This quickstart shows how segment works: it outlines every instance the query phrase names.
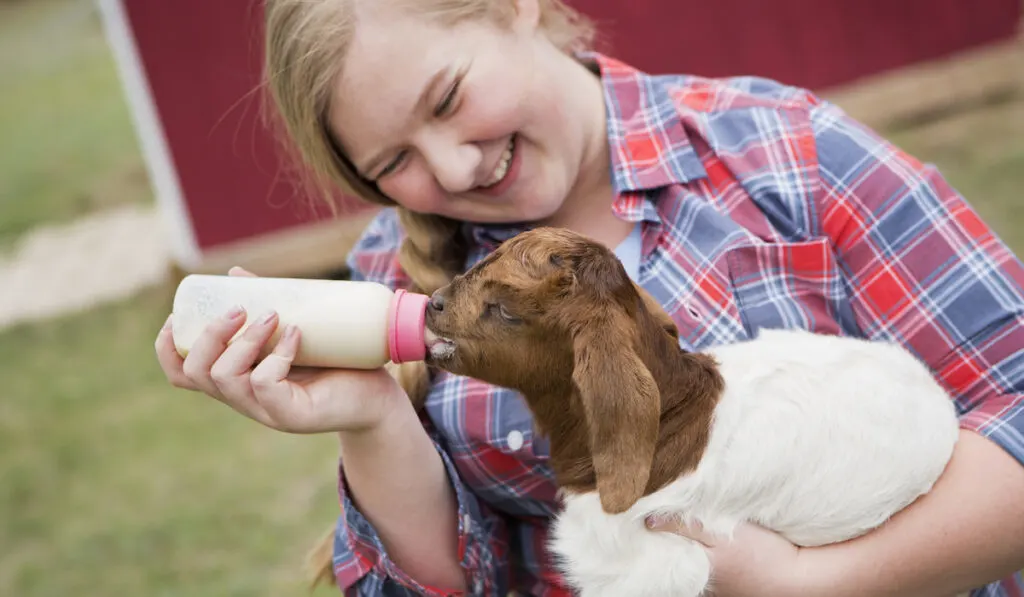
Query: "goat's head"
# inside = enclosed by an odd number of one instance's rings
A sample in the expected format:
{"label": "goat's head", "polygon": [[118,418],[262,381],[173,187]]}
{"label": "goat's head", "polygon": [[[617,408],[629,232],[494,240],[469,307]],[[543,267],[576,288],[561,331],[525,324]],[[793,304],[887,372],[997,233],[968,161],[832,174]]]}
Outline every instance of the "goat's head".
{"label": "goat's head", "polygon": [[659,388],[645,361],[657,360],[659,352],[678,350],[678,332],[674,323],[652,298],[629,279],[622,265],[611,251],[579,234],[555,228],[537,228],[506,241],[496,251],[433,295],[427,310],[429,363],[445,370],[523,392],[540,430],[557,439],[584,445],[592,459],[596,486],[606,511],[621,512],[642,496],[648,481],[658,437],[662,403]]}

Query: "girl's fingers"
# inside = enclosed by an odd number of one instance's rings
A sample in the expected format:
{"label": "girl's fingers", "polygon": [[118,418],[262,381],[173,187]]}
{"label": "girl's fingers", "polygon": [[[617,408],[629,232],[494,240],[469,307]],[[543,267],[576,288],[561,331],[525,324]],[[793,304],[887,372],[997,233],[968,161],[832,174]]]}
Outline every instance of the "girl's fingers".
{"label": "girl's fingers", "polygon": [[169,382],[175,387],[194,391],[198,389],[185,374],[183,368],[184,359],[179,354],[174,344],[171,326],[171,319],[169,315],[162,329],[158,332],[155,343],[155,349],[158,361]]}
{"label": "girl's fingers", "polygon": [[242,326],[246,318],[246,312],[240,307],[236,307],[222,317],[211,322],[199,337],[191,348],[183,364],[183,370],[188,379],[200,389],[211,396],[221,398],[219,390],[210,375],[211,368],[224,351],[231,339]]}
{"label": "girl's fingers", "polygon": [[240,266],[234,266],[228,270],[228,275],[232,276],[253,277],[259,277]]}
{"label": "girl's fingers", "polygon": [[278,322],[276,313],[270,312],[251,323],[245,331],[229,344],[210,369],[210,377],[219,390],[223,401],[236,410],[260,422],[268,425],[272,423],[265,410],[256,399],[250,380],[251,371],[264,346],[275,330]]}
{"label": "girl's fingers", "polygon": [[299,387],[288,379],[292,363],[298,351],[300,333],[294,325],[290,325],[285,328],[274,350],[254,368],[250,377],[250,381],[256,400],[276,422],[283,423],[295,419],[296,412],[295,393]]}
{"label": "girl's fingers", "polygon": [[655,531],[668,532],[680,535],[701,543],[708,548],[716,545],[716,537],[705,530],[698,520],[687,525],[679,515],[662,513],[649,515],[645,521],[647,528]]}

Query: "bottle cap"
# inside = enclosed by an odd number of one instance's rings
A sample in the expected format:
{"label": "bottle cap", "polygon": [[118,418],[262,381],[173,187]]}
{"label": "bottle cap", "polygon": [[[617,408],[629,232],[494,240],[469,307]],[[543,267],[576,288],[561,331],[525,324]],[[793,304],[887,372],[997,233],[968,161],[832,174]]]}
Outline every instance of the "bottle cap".
{"label": "bottle cap", "polygon": [[402,289],[397,289],[392,302],[391,317],[388,330],[388,343],[391,361],[395,363],[423,360],[426,356],[426,349],[424,335],[426,306],[430,299],[427,295],[408,292]]}

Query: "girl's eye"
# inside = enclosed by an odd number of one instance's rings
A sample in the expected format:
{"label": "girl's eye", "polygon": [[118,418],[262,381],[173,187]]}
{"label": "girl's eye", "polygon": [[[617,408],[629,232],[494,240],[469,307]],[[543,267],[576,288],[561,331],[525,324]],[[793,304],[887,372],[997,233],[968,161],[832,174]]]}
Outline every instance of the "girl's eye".
{"label": "girl's eye", "polygon": [[378,178],[385,176],[395,171],[401,164],[404,160],[406,153],[404,150],[397,155],[395,159],[390,162],[378,175]]}
{"label": "girl's eye", "polygon": [[435,117],[440,117],[447,113],[452,107],[455,101],[461,82],[462,78],[460,77],[455,79],[455,80],[445,93],[442,99],[436,107],[434,113]]}

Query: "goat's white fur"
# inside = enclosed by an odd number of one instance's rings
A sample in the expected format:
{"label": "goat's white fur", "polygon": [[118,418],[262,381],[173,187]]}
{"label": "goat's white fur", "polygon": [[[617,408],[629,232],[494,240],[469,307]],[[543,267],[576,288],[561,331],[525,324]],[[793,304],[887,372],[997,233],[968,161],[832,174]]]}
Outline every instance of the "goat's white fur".
{"label": "goat's white fur", "polygon": [[764,330],[756,339],[707,350],[718,360],[726,388],[714,413],[709,445],[697,469],[639,501],[624,514],[608,515],[603,511],[596,493],[564,494],[564,509],[553,522],[550,546],[565,575],[583,597],[695,597],[705,592],[714,576],[703,547],[681,536],[645,529],[645,515],[660,512],[703,524],[706,530],[728,538],[740,521],[752,521],[779,532],[798,546],[816,546],[853,538],[874,528],[930,490],[949,461],[958,437],[958,420],[952,401],[923,364],[898,345],[801,331]]}

